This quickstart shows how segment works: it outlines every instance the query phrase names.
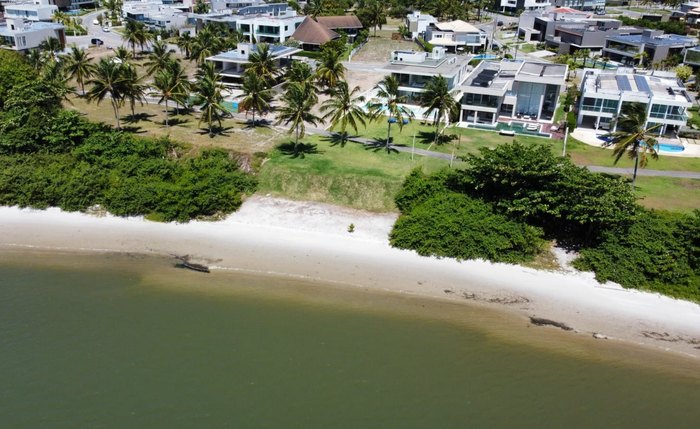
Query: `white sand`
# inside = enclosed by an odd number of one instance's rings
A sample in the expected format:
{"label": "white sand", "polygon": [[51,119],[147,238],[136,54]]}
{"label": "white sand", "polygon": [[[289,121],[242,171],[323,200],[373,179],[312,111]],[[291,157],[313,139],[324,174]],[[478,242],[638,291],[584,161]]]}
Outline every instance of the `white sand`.
{"label": "white sand", "polygon": [[[257,196],[248,200],[238,212],[219,222],[193,222],[186,224],[166,224],[149,222],[139,218],[99,217],[50,209],[46,211],[0,207],[0,248],[18,248],[33,247],[45,249],[190,254],[197,261],[204,262],[216,269],[226,269],[254,273],[271,273],[362,288],[380,289],[421,296],[494,306],[520,313],[522,317],[535,316],[565,323],[581,335],[600,334],[620,340],[700,356],[700,305],[653,294],[598,284],[590,273],[581,273],[570,269],[557,272],[540,271],[517,266],[476,261],[459,262],[454,260],[421,257],[413,252],[390,248],[387,237],[395,219],[395,215],[379,215],[315,203],[296,202]],[[350,223],[355,225],[355,233],[346,232]]]}

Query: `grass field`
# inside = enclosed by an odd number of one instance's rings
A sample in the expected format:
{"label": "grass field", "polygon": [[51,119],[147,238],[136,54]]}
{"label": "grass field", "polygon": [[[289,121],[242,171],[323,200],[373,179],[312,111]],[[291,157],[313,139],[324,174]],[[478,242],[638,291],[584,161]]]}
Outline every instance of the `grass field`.
{"label": "grass field", "polygon": [[635,186],[637,194],[640,198],[639,203],[648,208],[688,212],[695,210],[700,209],[700,180],[674,178],[638,176]]}
{"label": "grass field", "polygon": [[344,147],[332,146],[328,138],[317,136],[305,138],[303,143],[314,146],[313,153],[308,153],[301,157],[295,157],[289,153],[288,144],[273,151],[263,165],[259,174],[259,192],[301,200],[324,202],[379,212],[395,211],[394,198],[405,177],[413,168],[420,167],[429,173],[450,165],[447,161],[431,158],[416,156],[412,161],[410,154],[392,152],[388,154],[384,149],[375,150],[366,148],[359,144],[349,143]]}

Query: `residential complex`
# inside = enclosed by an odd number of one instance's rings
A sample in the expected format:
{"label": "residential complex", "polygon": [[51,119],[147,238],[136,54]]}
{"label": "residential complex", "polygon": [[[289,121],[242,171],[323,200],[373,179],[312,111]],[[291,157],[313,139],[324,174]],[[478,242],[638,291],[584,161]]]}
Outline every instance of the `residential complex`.
{"label": "residential complex", "polygon": [[65,45],[65,35],[64,26],[61,24],[46,22],[28,22],[21,18],[11,18],[7,17],[5,25],[0,26],[0,44],[3,48],[21,51],[37,48],[41,43],[50,38],[55,38],[59,40],[62,45]]}
{"label": "residential complex", "polygon": [[190,14],[189,22],[195,24],[198,29],[202,28],[207,22],[218,22],[223,23],[243,34],[249,42],[257,43],[261,42],[282,44],[293,35],[299,25],[303,22],[306,17],[297,15],[297,13],[285,3],[275,3],[262,6],[253,6],[242,8],[234,15],[231,11],[202,14]]}
{"label": "residential complex", "polygon": [[426,27],[424,40],[432,45],[442,47],[453,52],[468,49],[468,51],[473,52],[485,46],[487,42],[487,37],[485,32],[474,26],[461,20],[454,21],[439,23],[441,22],[431,23]]}
{"label": "residential complex", "polygon": [[[239,43],[236,49],[226,52],[220,53],[211,57],[206,58],[206,61],[214,63],[217,72],[221,75],[222,83],[229,85],[240,85],[241,83],[250,54],[257,51],[257,45],[248,43]],[[269,45],[270,52],[276,64],[280,68],[285,68],[291,61],[291,56],[301,51],[301,49],[279,45]]]}
{"label": "residential complex", "polygon": [[552,5],[550,0],[495,0],[496,9],[502,12],[514,13],[518,11],[527,10],[539,10],[544,9]]}
{"label": "residential complex", "polygon": [[516,119],[551,122],[561,93],[565,88],[565,81],[568,66],[559,64],[512,61],[504,61],[499,62],[483,61],[471,72],[465,81],[458,89],[461,94],[461,107],[460,124],[465,125],[485,124],[495,126],[500,119]]}
{"label": "residential complex", "polygon": [[460,85],[467,77],[469,68],[468,64],[472,57],[467,55],[459,55],[447,54],[444,48],[436,47],[431,53],[411,51],[393,51],[389,63],[381,71],[389,73],[397,78],[400,84],[399,93],[407,99],[407,104],[419,104],[419,98],[427,83],[432,77],[441,76],[447,79],[449,90],[453,89]]}
{"label": "residential complex", "polygon": [[643,103],[647,109],[647,119],[646,128],[657,126],[654,132],[660,135],[675,137],[680,128],[685,125],[688,119],[686,110],[693,105],[693,100],[684,87],[676,78],[639,74],[620,69],[616,72],[606,72],[587,69],[582,80],[577,122],[580,127],[616,131],[615,119],[619,116],[624,103]]}
{"label": "residential complex", "polygon": [[437,18],[436,18],[429,14],[425,14],[419,11],[414,11],[406,16],[405,24],[408,30],[411,34],[411,38],[414,39],[418,37],[423,37],[426,30],[429,25],[438,22]]}
{"label": "residential complex", "polygon": [[644,61],[647,64],[652,64],[663,60],[675,55],[682,56],[683,51],[687,48],[693,47],[698,45],[698,38],[671,34],[665,34],[660,30],[656,30],[644,29],[641,35],[614,36],[607,38],[605,47],[603,50],[603,55],[615,61],[628,65],[636,65],[642,62],[642,52],[646,53]]}

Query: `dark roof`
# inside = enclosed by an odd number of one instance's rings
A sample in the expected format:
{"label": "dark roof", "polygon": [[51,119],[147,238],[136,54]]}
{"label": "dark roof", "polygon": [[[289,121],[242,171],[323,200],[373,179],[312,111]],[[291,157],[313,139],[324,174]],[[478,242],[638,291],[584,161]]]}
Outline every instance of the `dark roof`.
{"label": "dark roof", "polygon": [[323,25],[332,30],[339,29],[360,29],[364,27],[356,15],[344,15],[342,16],[318,16],[316,19],[317,22]]}
{"label": "dark roof", "polygon": [[321,45],[327,42],[340,37],[339,34],[314,20],[312,18],[307,16],[295,31],[292,38],[304,44],[317,45]]}

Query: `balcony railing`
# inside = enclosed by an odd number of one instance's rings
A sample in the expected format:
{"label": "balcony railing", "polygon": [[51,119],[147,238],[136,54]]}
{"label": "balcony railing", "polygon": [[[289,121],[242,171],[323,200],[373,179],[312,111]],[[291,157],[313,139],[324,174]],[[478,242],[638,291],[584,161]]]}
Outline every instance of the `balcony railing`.
{"label": "balcony railing", "polygon": [[600,106],[590,105],[583,105],[581,110],[590,111],[608,113],[613,113],[613,114],[617,112],[617,108],[604,107]]}
{"label": "balcony railing", "polygon": [[657,118],[678,121],[686,121],[690,118],[687,115],[683,114],[671,114],[657,113],[651,112],[649,116],[651,117],[649,118]]}

